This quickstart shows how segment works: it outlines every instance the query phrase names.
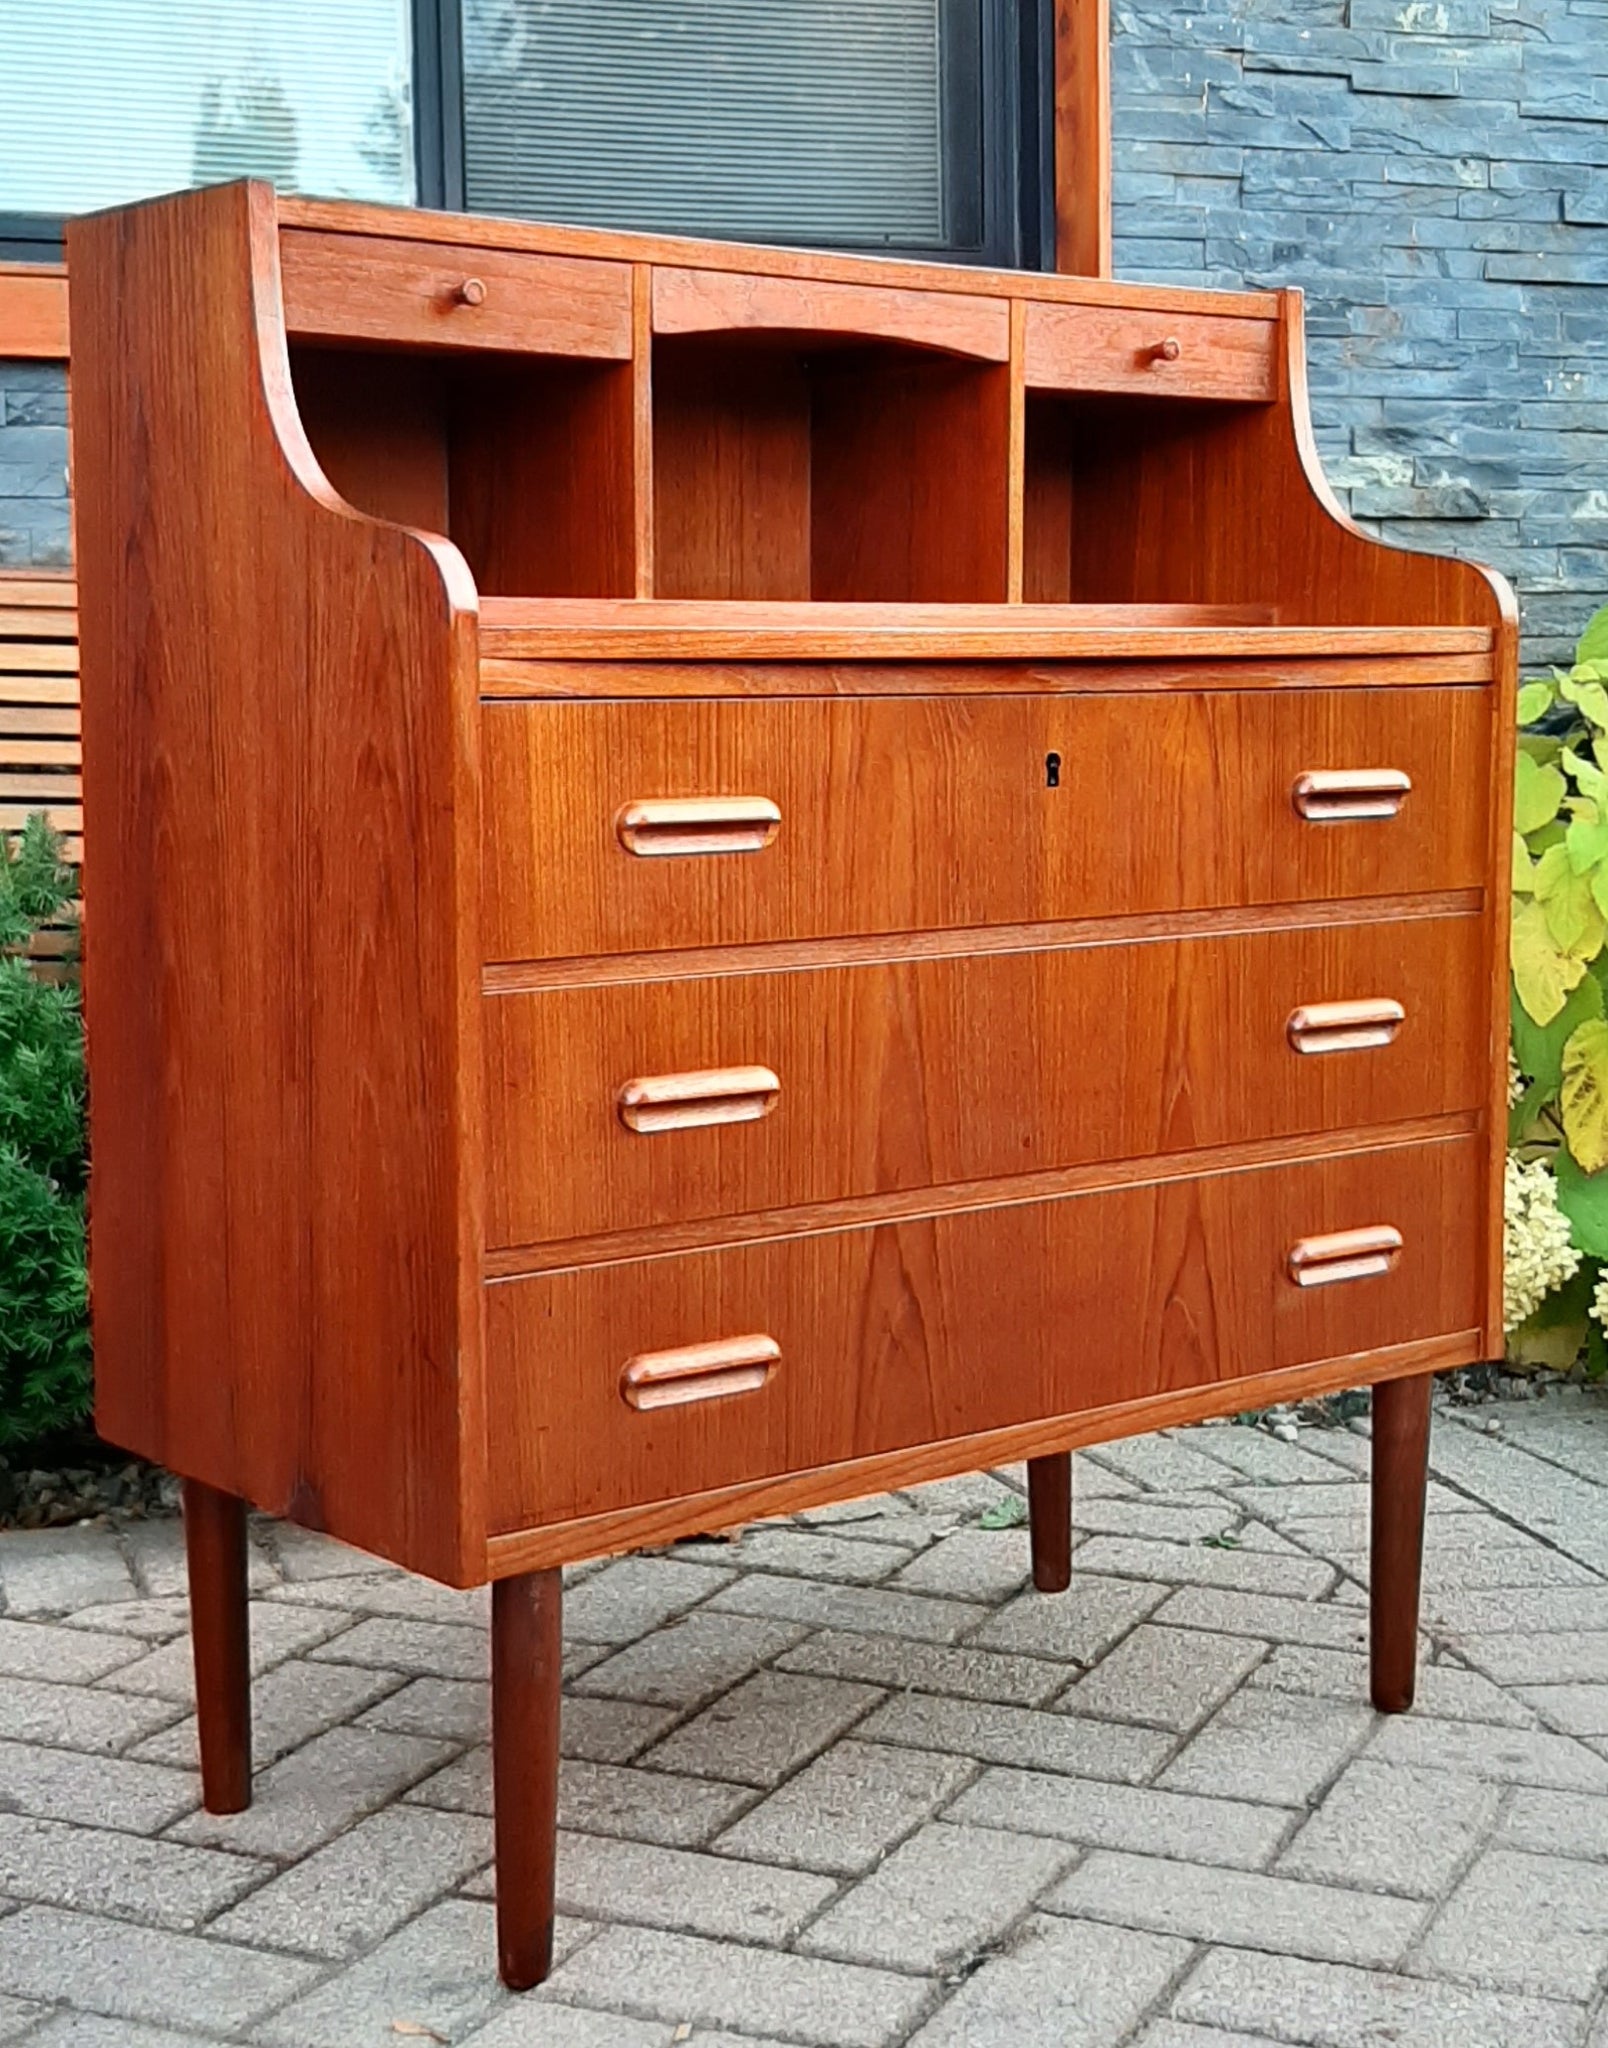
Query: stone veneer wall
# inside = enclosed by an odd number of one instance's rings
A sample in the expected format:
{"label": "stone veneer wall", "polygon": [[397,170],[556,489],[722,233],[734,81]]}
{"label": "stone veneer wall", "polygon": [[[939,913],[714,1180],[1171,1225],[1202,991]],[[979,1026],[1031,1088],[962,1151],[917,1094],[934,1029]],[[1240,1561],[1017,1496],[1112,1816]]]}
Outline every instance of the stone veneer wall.
{"label": "stone veneer wall", "polygon": [[0,570],[34,566],[65,567],[70,562],[65,375],[59,364],[0,360]]}
{"label": "stone veneer wall", "polygon": [[1121,277],[1228,287],[1296,283],[1306,288],[1313,411],[1326,469],[1357,515],[1394,542],[1482,557],[1507,572],[1522,593],[1530,661],[1564,659],[1590,612],[1608,602],[1608,0],[1207,0],[1201,9],[1113,3],[1116,270]]}

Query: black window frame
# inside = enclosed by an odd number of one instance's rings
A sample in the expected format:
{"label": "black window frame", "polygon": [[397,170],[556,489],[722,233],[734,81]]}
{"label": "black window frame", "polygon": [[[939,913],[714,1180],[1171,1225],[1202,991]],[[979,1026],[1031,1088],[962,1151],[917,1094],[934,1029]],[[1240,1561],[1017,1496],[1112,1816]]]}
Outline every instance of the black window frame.
{"label": "black window frame", "polygon": [[[1054,265],[1053,0],[941,0],[952,11],[945,86],[950,96],[945,138],[958,157],[974,152],[981,168],[974,231],[963,245],[879,248],[874,254],[994,268],[1053,269]],[[461,0],[411,0],[416,201],[419,208],[465,213]],[[0,261],[60,261],[63,251],[63,218],[0,212]]]}

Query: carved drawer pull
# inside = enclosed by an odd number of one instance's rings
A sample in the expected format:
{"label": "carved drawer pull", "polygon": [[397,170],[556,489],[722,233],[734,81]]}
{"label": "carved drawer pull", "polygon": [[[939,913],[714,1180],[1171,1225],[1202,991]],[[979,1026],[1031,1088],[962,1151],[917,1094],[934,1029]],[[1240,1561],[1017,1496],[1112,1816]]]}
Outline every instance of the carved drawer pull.
{"label": "carved drawer pull", "polygon": [[1291,1047],[1302,1054],[1316,1054],[1382,1047],[1391,1043],[1406,1016],[1402,1004],[1389,998],[1303,1005],[1291,1012],[1286,1024]]}
{"label": "carved drawer pull", "polygon": [[1288,1273],[1297,1286],[1312,1287],[1382,1275],[1392,1269],[1403,1247],[1402,1233],[1394,1227],[1382,1224],[1301,1239],[1288,1252]]}
{"label": "carved drawer pull", "polygon": [[1168,337],[1149,346],[1142,351],[1142,359],[1151,364],[1176,362],[1180,359],[1182,352],[1181,342],[1173,337]]}
{"label": "carved drawer pull", "polygon": [[1295,808],[1303,817],[1316,821],[1390,818],[1396,816],[1411,787],[1410,777],[1402,771],[1390,769],[1307,771],[1298,776],[1291,792]]}
{"label": "carved drawer pull", "polygon": [[478,307],[485,303],[487,292],[486,284],[480,278],[471,276],[464,279],[456,286],[453,296],[455,302],[471,308]]}
{"label": "carved drawer pull", "polygon": [[714,797],[706,798],[639,800],[624,805],[615,821],[616,836],[627,851],[638,856],[696,855],[756,852],[770,844],[777,834],[781,814],[775,803],[763,797]]}
{"label": "carved drawer pull", "polygon": [[634,1078],[620,1089],[617,1101],[619,1118],[629,1129],[642,1133],[759,1120],[776,1108],[781,1084],[775,1073],[762,1065],[697,1071]]}
{"label": "carved drawer pull", "polygon": [[621,1374],[620,1389],[625,1403],[642,1411],[751,1392],[763,1386],[781,1360],[780,1346],[769,1336],[761,1333],[691,1345],[660,1352],[640,1354],[628,1360]]}

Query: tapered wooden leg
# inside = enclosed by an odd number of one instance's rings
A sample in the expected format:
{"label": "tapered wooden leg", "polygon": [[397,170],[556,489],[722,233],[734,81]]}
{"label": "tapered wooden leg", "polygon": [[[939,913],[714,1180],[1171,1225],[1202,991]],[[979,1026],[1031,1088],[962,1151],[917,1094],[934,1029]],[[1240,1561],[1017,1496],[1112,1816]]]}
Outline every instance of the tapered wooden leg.
{"label": "tapered wooden leg", "polygon": [[494,1582],[492,1598],[492,1725],[498,1939],[501,1977],[512,1990],[525,1990],[543,1981],[551,1969],[554,1917],[562,1639],[561,1572],[552,1568]]}
{"label": "tapered wooden leg", "polygon": [[183,1483],[183,1510],[189,1581],[203,1801],[209,1813],[228,1814],[245,1810],[251,1799],[251,1734],[246,1502],[193,1479]]}
{"label": "tapered wooden leg", "polygon": [[1049,1593],[1067,1590],[1071,1577],[1071,1452],[1027,1460],[1033,1582],[1038,1591]]}
{"label": "tapered wooden leg", "polygon": [[1430,1423],[1432,1375],[1419,1375],[1374,1386],[1372,1420],[1371,1614],[1371,1695],[1379,1712],[1406,1712],[1414,1700]]}

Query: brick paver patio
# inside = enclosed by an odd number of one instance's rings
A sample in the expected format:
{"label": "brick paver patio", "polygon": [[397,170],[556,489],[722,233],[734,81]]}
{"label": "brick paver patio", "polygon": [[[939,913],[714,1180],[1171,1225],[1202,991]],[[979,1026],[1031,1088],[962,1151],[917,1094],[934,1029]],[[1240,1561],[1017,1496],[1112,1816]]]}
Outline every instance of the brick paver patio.
{"label": "brick paver patio", "polygon": [[513,2000],[493,1973],[484,1595],[450,1594],[285,1526],[259,1525],[254,1610],[259,1791],[251,1813],[220,1821],[198,1811],[180,1529],[171,1523],[0,1538],[0,2041],[36,2048],[396,2048],[435,2041],[481,2048],[885,2048],[1608,2048],[1608,1397],[1588,1393],[1437,1417],[1420,1706],[1405,1720],[1375,1717],[1364,1688],[1367,1445],[1359,1432],[1305,1430],[1296,1444],[1228,1425],[1139,1440],[1078,1458],[1075,1585],[1059,1599],[1026,1590],[1026,1532],[978,1526],[1022,1475],[973,1478],[577,1572],[569,1603],[559,1969],[543,1992]]}

